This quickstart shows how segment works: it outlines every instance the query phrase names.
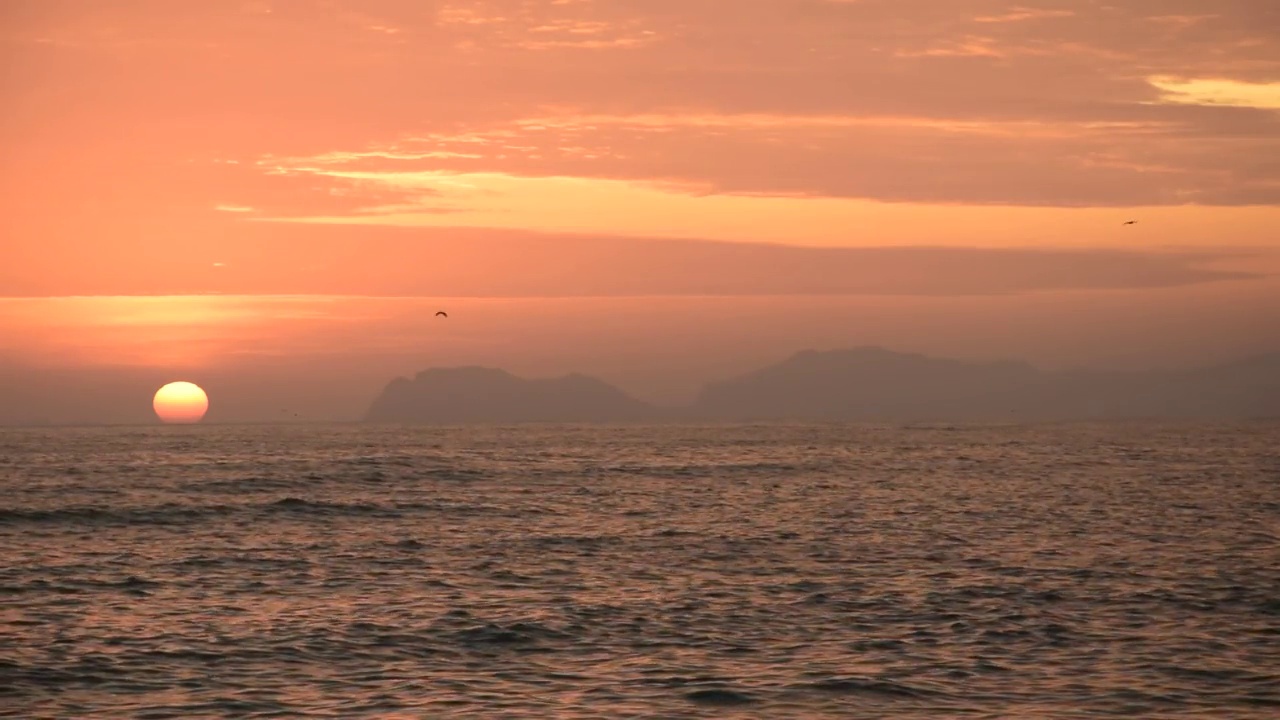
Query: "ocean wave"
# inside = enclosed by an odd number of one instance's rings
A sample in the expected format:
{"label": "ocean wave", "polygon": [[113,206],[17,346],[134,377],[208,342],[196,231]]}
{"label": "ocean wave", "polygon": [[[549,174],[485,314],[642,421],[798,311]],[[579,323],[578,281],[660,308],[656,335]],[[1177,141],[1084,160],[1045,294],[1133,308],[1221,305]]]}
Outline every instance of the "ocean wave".
{"label": "ocean wave", "polygon": [[47,432],[29,446],[10,439],[0,522],[0,635],[0,713],[30,719],[232,716],[347,717],[1068,717],[1079,716],[1272,718],[1280,701],[1279,567],[1274,554],[1274,438],[1219,432],[1171,434],[1129,427],[1121,444],[1104,428],[957,428],[931,433],[764,425],[745,429],[519,429],[431,432],[387,427],[279,433],[270,428],[201,428],[170,447],[167,435]]}

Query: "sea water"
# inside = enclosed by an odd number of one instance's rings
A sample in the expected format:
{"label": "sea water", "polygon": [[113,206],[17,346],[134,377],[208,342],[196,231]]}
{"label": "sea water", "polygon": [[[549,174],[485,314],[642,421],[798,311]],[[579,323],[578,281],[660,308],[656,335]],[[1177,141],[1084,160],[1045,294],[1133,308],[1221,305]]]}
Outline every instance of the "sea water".
{"label": "sea water", "polygon": [[828,425],[447,428],[356,426],[228,426],[0,430],[0,716],[30,718],[193,718],[197,717],[476,718],[871,718],[1276,717],[1280,710],[1280,424],[1213,426],[1135,424],[975,427]]}

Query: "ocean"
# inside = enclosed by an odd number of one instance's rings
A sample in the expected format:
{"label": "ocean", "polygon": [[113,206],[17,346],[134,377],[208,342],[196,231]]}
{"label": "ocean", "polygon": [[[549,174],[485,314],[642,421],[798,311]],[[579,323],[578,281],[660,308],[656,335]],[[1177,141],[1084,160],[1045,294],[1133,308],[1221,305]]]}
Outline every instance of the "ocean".
{"label": "ocean", "polygon": [[331,717],[336,718],[1016,718],[1154,717],[1273,718],[1280,714],[1280,423],[1228,425],[1078,424],[997,427],[828,425],[449,428],[333,425],[14,429],[0,431],[0,716],[27,718]]}

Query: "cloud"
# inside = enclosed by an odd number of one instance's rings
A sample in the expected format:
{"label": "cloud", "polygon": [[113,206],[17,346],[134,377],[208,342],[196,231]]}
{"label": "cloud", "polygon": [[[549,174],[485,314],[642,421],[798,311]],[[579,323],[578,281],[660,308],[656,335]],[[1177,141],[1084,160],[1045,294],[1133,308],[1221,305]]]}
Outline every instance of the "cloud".
{"label": "cloud", "polygon": [[1280,189],[1266,179],[1240,172],[1272,134],[1280,133],[1280,117],[1250,109],[1187,107],[1172,113],[1152,112],[1109,113],[1092,120],[935,119],[905,115],[801,115],[700,113],[586,114],[569,109],[497,125],[471,127],[463,134],[436,133],[401,140],[387,147],[281,161],[281,172],[295,171],[389,186],[415,174],[428,178],[447,173],[489,173],[682,183],[711,192],[866,199],[899,202],[997,204],[1049,206],[1122,206],[1197,203],[1224,205],[1280,202]]}
{"label": "cloud", "polygon": [[[73,268],[24,283],[20,279],[0,289],[7,295],[265,295],[269,294],[412,297],[573,297],[849,295],[955,296],[1085,290],[1169,288],[1261,277],[1259,273],[1219,267],[1240,257],[1233,253],[947,248],[812,248],[764,244],[547,234],[456,228],[402,228],[243,223],[219,242],[219,269],[177,258],[139,274],[81,277]],[[306,255],[296,253],[300,238],[305,238]]]}
{"label": "cloud", "polygon": [[[1197,0],[1139,0],[1112,4],[990,0],[757,0],[726,9],[723,0],[618,0],[614,2],[355,0],[207,3],[12,0],[0,4],[5,110],[0,125],[0,216],[15,259],[0,263],[3,288],[63,287],[157,285],[151,277],[227,259],[238,273],[254,267],[252,255],[228,256],[250,217],[333,222],[489,226],[629,235],[833,244],[1055,245],[1275,243],[1266,222],[1280,205],[1273,158],[1280,155],[1280,117],[1268,99],[1280,72],[1275,43],[1280,6],[1270,0],[1223,0],[1208,10]],[[1147,208],[1162,219],[1160,234],[1115,237],[1111,215],[1062,212],[1061,208]],[[325,234],[314,224],[288,232],[296,246],[271,251],[276,261],[309,268],[312,239]],[[1208,206],[1223,209],[1212,223],[1197,211]],[[256,209],[253,213],[216,212],[218,206]]]}
{"label": "cloud", "polygon": [[1148,81],[1161,91],[1161,102],[1176,104],[1254,108],[1269,110],[1280,110],[1280,82],[1262,83],[1252,83],[1218,79],[1180,79],[1165,77],[1153,77]]}
{"label": "cloud", "polygon": [[979,16],[974,18],[974,22],[987,23],[1005,23],[1057,18],[1071,17],[1075,15],[1075,11],[1062,9],[1043,9],[1020,7],[1013,7],[1008,11],[1001,14]]}

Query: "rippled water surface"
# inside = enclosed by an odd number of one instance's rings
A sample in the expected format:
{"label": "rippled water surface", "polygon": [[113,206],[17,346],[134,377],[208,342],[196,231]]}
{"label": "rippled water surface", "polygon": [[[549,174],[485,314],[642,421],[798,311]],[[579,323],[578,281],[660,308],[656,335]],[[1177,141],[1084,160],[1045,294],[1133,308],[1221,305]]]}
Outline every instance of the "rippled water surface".
{"label": "rippled water surface", "polygon": [[1210,427],[1136,425],[981,428],[822,426],[456,429],[299,426],[20,430],[0,431],[0,716],[29,718],[330,717],[352,718],[895,717],[1277,717],[1280,704],[1280,425],[1256,424]]}

